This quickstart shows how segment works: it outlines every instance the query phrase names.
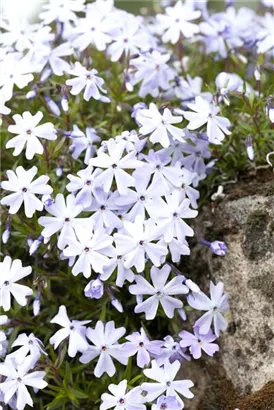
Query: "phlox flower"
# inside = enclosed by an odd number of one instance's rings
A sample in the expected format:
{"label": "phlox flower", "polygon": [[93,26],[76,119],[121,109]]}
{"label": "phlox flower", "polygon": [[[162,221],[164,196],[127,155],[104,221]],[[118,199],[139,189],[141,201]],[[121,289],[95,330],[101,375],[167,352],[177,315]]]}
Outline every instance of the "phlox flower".
{"label": "phlox flower", "polygon": [[212,342],[216,340],[217,336],[210,330],[207,334],[199,334],[199,328],[194,327],[194,334],[186,331],[182,331],[178,334],[181,338],[180,345],[184,348],[189,347],[190,352],[194,359],[197,359],[201,357],[203,350],[208,356],[212,356],[219,350],[219,346]]}
{"label": "phlox flower", "polygon": [[74,51],[70,44],[71,43],[66,42],[61,44],[54,48],[49,47],[48,49],[48,53],[45,53],[45,55],[41,62],[40,70],[42,70],[42,67],[47,65],[48,64],[53,73],[58,76],[62,76],[65,72],[69,72],[70,68],[70,66],[68,62],[61,58],[67,56],[72,55]]}
{"label": "phlox flower", "polygon": [[102,394],[101,398],[103,402],[100,406],[100,410],[106,410],[115,407],[115,410],[145,410],[146,406],[142,403],[144,402],[144,398],[141,394],[142,391],[140,387],[136,387],[132,389],[127,392],[127,380],[123,380],[117,385],[111,384],[107,387],[112,394],[106,393]]}
{"label": "phlox flower", "polygon": [[139,49],[141,49],[145,47],[148,48],[149,40],[149,35],[145,33],[140,26],[140,21],[137,17],[127,14],[123,21],[123,25],[110,31],[110,35],[112,40],[112,44],[108,46],[107,52],[113,62],[118,61],[123,54],[127,57],[134,54],[138,53]]}
{"label": "phlox flower", "polygon": [[115,257],[110,260],[108,265],[103,267],[103,274],[100,276],[103,281],[107,280],[112,274],[116,269],[116,285],[119,287],[123,287],[125,281],[133,282],[135,276],[132,270],[133,269],[127,268],[125,266],[125,258],[124,258],[120,256],[119,257]]}
{"label": "phlox flower", "polygon": [[167,64],[170,58],[170,54],[162,54],[157,50],[152,50],[141,54],[137,57],[131,59],[129,64],[137,70],[132,74],[131,79],[132,83],[135,84],[142,82],[140,87],[139,94],[140,97],[143,98],[150,94],[155,98],[159,96],[160,90],[168,90],[170,87],[170,81],[174,79],[176,74],[175,70]]}
{"label": "phlox flower", "polygon": [[[70,148],[70,152],[72,152],[72,157],[75,159],[79,158],[83,151],[85,151],[84,163],[87,165],[89,164],[89,159],[93,157],[97,151],[96,144],[100,142],[101,138],[97,134],[94,128],[87,127],[85,133],[80,130],[75,124],[73,127],[73,131],[70,137],[74,140]],[[74,134],[78,134],[75,137]]]}
{"label": "phlox flower", "polygon": [[192,172],[189,170],[183,167],[182,172],[182,188],[186,196],[190,201],[191,206],[196,209],[197,208],[198,208],[197,200],[199,199],[200,195],[199,191],[192,187],[193,182],[196,177],[196,173]]}
{"label": "phlox flower", "polygon": [[98,169],[94,170],[92,166],[88,166],[88,167],[84,169],[79,171],[76,176],[70,174],[66,177],[71,181],[66,185],[67,190],[75,195],[77,204],[81,204],[85,208],[91,205],[93,199],[94,181],[101,172],[102,171]]}
{"label": "phlox flower", "polygon": [[90,281],[86,286],[84,290],[85,296],[89,298],[99,299],[103,296],[104,292],[104,286],[102,281],[100,280],[99,275],[97,279],[93,280]]}
{"label": "phlox flower", "polygon": [[150,103],[149,109],[140,110],[137,116],[138,123],[141,123],[140,134],[145,135],[151,134],[149,138],[152,143],[159,143],[165,148],[170,147],[170,138],[174,140],[179,140],[180,142],[184,142],[183,138],[184,134],[183,130],[171,124],[179,123],[183,120],[181,116],[173,116],[171,112],[168,108],[165,108],[163,114],[160,113],[157,107],[154,103]]}
{"label": "phlox flower", "polygon": [[258,53],[262,53],[271,52],[271,51],[274,47],[274,36],[273,17],[273,13],[268,12],[270,13],[266,13],[261,22],[263,26],[263,29],[258,33],[257,38],[257,51]]}
{"label": "phlox flower", "polygon": [[62,341],[68,338],[68,355],[71,357],[75,357],[77,352],[83,352],[88,349],[89,345],[86,339],[86,329],[85,325],[91,322],[91,320],[87,320],[83,321],[74,320],[70,321],[68,317],[66,307],[63,305],[59,307],[58,313],[49,323],[55,323],[63,327],[55,333],[49,340],[50,344],[54,345],[54,350],[58,347]]}
{"label": "phlox flower", "polygon": [[190,360],[190,356],[185,353],[186,349],[180,346],[180,343],[176,341],[170,336],[166,336],[163,340],[163,342],[161,348],[160,353],[155,359],[158,365],[161,366],[163,365],[166,359],[167,359],[172,363],[177,360],[181,362],[184,360]]}
{"label": "phlox flower", "polygon": [[152,410],[180,410],[183,408],[181,403],[177,400],[175,396],[166,396],[162,395],[157,399],[157,403],[152,405]]}
{"label": "phlox flower", "polygon": [[22,53],[8,53],[0,62],[0,73],[1,71],[0,82],[1,94],[3,94],[5,101],[9,101],[12,98],[14,86],[15,85],[20,89],[22,89],[28,85],[34,78],[32,72],[34,71],[32,66],[22,59]]}
{"label": "phlox flower", "polygon": [[159,229],[163,235],[164,239],[167,243],[171,242],[173,238],[177,238],[179,242],[183,244],[186,236],[193,236],[194,232],[192,228],[183,220],[186,218],[195,218],[199,212],[190,208],[190,200],[184,197],[184,194],[178,190],[174,190],[171,194],[167,195],[166,196],[167,205],[163,216],[158,218],[157,222]]}
{"label": "phlox flower", "polygon": [[57,136],[53,124],[48,122],[42,125],[38,125],[43,117],[43,113],[40,111],[36,113],[33,117],[30,112],[26,111],[21,115],[17,114],[13,116],[14,122],[15,120],[15,125],[11,125],[8,127],[8,131],[14,134],[18,134],[16,136],[8,141],[5,148],[15,148],[13,155],[18,156],[23,150],[26,144],[26,158],[29,160],[34,159],[33,158],[36,153],[43,154],[44,149],[39,139],[56,140]]}
{"label": "phlox flower", "polygon": [[80,218],[76,218],[81,212],[84,206],[76,203],[76,198],[71,194],[67,196],[66,201],[62,194],[56,194],[55,202],[45,206],[45,209],[54,216],[43,216],[38,219],[39,224],[43,226],[44,228],[42,232],[43,237],[50,238],[54,234],[60,231],[57,244],[62,251],[67,243],[67,238],[75,238],[75,227],[80,224],[84,222],[88,223],[90,219]]}
{"label": "phlox flower", "polygon": [[193,382],[190,380],[174,380],[181,366],[181,362],[177,361],[171,364],[167,358],[162,368],[157,365],[156,361],[152,361],[151,365],[151,369],[146,369],[143,371],[145,376],[155,381],[154,383],[148,382],[142,383],[141,388],[148,393],[146,396],[147,401],[151,401],[155,399],[159,396],[164,393],[168,396],[175,396],[183,408],[184,407],[184,403],[179,394],[185,397],[190,399],[194,397],[193,393],[189,389],[194,386]]}
{"label": "phlox flower", "polygon": [[5,360],[5,362],[0,364],[0,375],[6,377],[5,381],[0,383],[0,390],[3,394],[5,404],[9,403],[11,399],[16,397],[16,410],[23,410],[27,404],[33,407],[33,401],[30,395],[26,386],[29,386],[35,389],[43,389],[49,384],[43,380],[46,374],[44,371],[34,371],[30,372],[33,366],[32,365],[31,357],[27,357],[22,364],[18,365],[17,366],[13,360]]}
{"label": "phlox flower", "polygon": [[67,80],[66,83],[68,86],[72,86],[70,93],[74,95],[78,95],[84,88],[84,99],[88,102],[92,96],[95,100],[99,100],[103,102],[110,102],[109,98],[102,95],[101,93],[106,94],[107,92],[103,87],[104,81],[102,78],[97,76],[98,71],[94,69],[89,70],[76,61],[74,69],[68,72],[76,77],[75,78]]}
{"label": "phlox flower", "polygon": [[227,118],[223,117],[217,115],[220,111],[219,107],[215,106],[204,99],[199,96],[195,98],[195,104],[188,104],[188,108],[189,108],[195,112],[185,111],[183,116],[189,121],[190,121],[187,127],[188,129],[193,130],[197,129],[206,124],[207,126],[207,134],[209,141],[214,144],[220,145],[222,140],[225,138],[225,135],[230,135],[231,133],[228,128],[232,125]]}
{"label": "phlox flower", "polygon": [[172,279],[170,282],[166,283],[171,270],[170,266],[164,265],[161,269],[157,269],[154,265],[151,269],[150,274],[153,286],[144,277],[139,275],[135,277],[136,284],[129,286],[129,293],[136,295],[149,295],[149,298],[142,302],[137,304],[134,310],[137,313],[145,312],[146,320],[151,320],[155,318],[158,308],[160,303],[166,315],[170,318],[174,318],[174,310],[184,307],[182,301],[173,297],[175,295],[187,294],[190,290],[183,283],[183,277],[178,276]]}
{"label": "phlox flower", "polygon": [[2,189],[15,192],[2,198],[0,204],[9,206],[9,214],[16,214],[24,202],[24,208],[25,214],[28,218],[32,217],[36,210],[42,211],[44,206],[41,200],[36,197],[35,194],[42,195],[52,194],[53,190],[47,183],[49,181],[49,177],[44,175],[37,178],[36,180],[32,181],[38,170],[36,166],[34,166],[30,169],[26,171],[22,166],[18,166],[15,171],[9,170],[7,171],[8,181],[1,181],[1,187]]}
{"label": "phlox flower", "polygon": [[73,267],[72,273],[75,277],[81,272],[86,278],[90,277],[93,269],[97,273],[103,273],[103,267],[109,263],[109,258],[116,255],[114,246],[112,246],[113,238],[106,233],[105,229],[101,228],[93,231],[90,226],[87,230],[83,227],[77,227],[76,232],[77,239],[74,237],[68,237],[67,240],[68,245],[63,252],[65,256],[70,257],[79,256]]}
{"label": "phlox flower", "polygon": [[128,186],[134,186],[134,178],[125,171],[125,169],[134,169],[143,165],[142,162],[136,159],[136,152],[133,151],[123,156],[125,150],[126,142],[124,141],[117,142],[113,139],[111,139],[106,142],[108,153],[100,152],[96,158],[91,158],[88,164],[105,169],[96,179],[96,186],[102,186],[105,192],[109,192],[114,178],[117,186],[117,189],[121,195],[126,195],[128,191]]}
{"label": "phlox flower", "polygon": [[13,261],[9,256],[6,256],[2,262],[0,262],[0,269],[1,273],[0,278],[0,306],[3,306],[4,311],[8,311],[11,307],[11,295],[14,297],[18,304],[22,306],[26,306],[27,302],[27,298],[25,297],[32,295],[33,293],[32,289],[24,285],[18,284],[16,282],[27,276],[31,274],[32,268],[29,266],[23,268],[21,260],[17,259]]}
{"label": "phlox flower", "polygon": [[117,253],[125,258],[124,267],[129,268],[135,265],[137,272],[143,272],[145,266],[146,258],[150,259],[155,266],[160,266],[164,261],[167,254],[167,247],[153,242],[159,238],[159,234],[156,227],[153,223],[148,223],[144,224],[144,220],[141,216],[137,216],[135,222],[123,221],[125,233],[121,234],[115,232],[114,237]]}
{"label": "phlox flower", "polygon": [[223,332],[227,327],[227,323],[222,314],[229,310],[228,298],[228,294],[223,295],[224,289],[224,284],[220,281],[216,286],[210,281],[210,293],[211,299],[209,298],[202,292],[189,295],[187,299],[190,306],[197,310],[207,311],[202,317],[195,322],[194,326],[199,328],[199,333],[203,335],[209,334],[208,333],[213,321],[214,327],[214,331],[217,337],[219,337],[221,329]]}
{"label": "phlox flower", "polygon": [[87,338],[94,344],[89,346],[88,350],[86,350],[80,358],[80,363],[88,363],[95,358],[99,356],[99,358],[94,370],[94,375],[99,378],[106,372],[111,377],[115,374],[116,370],[113,362],[112,357],[124,365],[127,365],[128,357],[123,351],[122,346],[117,343],[120,338],[125,334],[126,330],[124,327],[119,328],[115,328],[115,325],[113,321],[107,322],[105,325],[102,321],[98,321],[94,329],[88,327],[87,334]]}
{"label": "phlox flower", "polygon": [[85,0],[50,0],[49,2],[43,5],[43,11],[39,14],[39,18],[42,20],[44,24],[49,24],[55,20],[60,22],[65,23],[69,21],[74,21],[78,18],[75,13],[78,12],[84,11],[85,5],[84,6]]}
{"label": "phlox flower", "polygon": [[17,364],[22,364],[26,358],[28,354],[32,358],[32,362],[33,366],[34,366],[41,356],[42,353],[46,355],[48,354],[43,350],[44,345],[41,340],[35,337],[32,332],[29,336],[25,333],[21,333],[16,339],[11,346],[12,348],[20,346],[17,350],[11,353],[6,356],[7,359],[14,359]]}
{"label": "phlox flower", "polygon": [[127,342],[123,345],[123,349],[128,356],[132,356],[137,354],[137,367],[143,368],[148,365],[151,359],[151,355],[153,357],[160,354],[160,350],[163,343],[162,341],[150,341],[145,332],[141,327],[140,332],[134,332],[130,335],[126,337]]}
{"label": "phlox flower", "polygon": [[166,14],[158,14],[157,16],[160,26],[162,25],[164,33],[162,38],[163,42],[169,42],[169,41],[173,44],[177,43],[182,35],[187,38],[191,38],[192,37],[199,32],[199,26],[191,21],[198,19],[202,12],[198,10],[194,10],[192,6],[190,5],[183,4],[181,0],[178,0],[174,7],[168,7],[164,10]]}

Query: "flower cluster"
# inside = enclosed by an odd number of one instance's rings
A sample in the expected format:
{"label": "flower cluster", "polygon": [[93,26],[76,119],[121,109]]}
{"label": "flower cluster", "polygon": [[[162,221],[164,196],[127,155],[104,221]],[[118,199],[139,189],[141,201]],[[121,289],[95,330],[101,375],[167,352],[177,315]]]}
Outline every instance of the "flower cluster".
{"label": "flower cluster", "polygon": [[[23,410],[27,405],[54,408],[65,408],[69,400],[80,408],[82,400],[88,400],[93,408],[123,410],[182,410],[186,399],[192,399],[193,380],[182,379],[184,362],[198,359],[203,355],[212,356],[220,350],[216,340],[227,327],[228,297],[222,282],[210,283],[210,298],[189,277],[182,274],[185,259],[191,252],[190,240],[195,234],[194,220],[198,214],[201,184],[231,150],[239,125],[229,110],[238,97],[247,105],[247,117],[259,132],[257,105],[253,100],[262,96],[261,70],[270,66],[274,46],[273,17],[267,2],[264,16],[247,9],[236,10],[230,5],[224,12],[209,13],[205,2],[178,1],[149,18],[134,15],[116,7],[113,0],[51,0],[42,6],[38,25],[21,18],[16,24],[10,16],[5,16],[1,24],[0,87],[0,111],[3,128],[4,173],[1,184],[1,210],[6,220],[0,266],[0,378],[0,402],[15,410]],[[214,78],[202,78],[193,65],[200,54],[207,63],[212,60],[220,69],[214,69]],[[199,238],[198,242],[208,247],[216,256],[225,256],[228,248],[223,241]],[[252,54],[254,80],[232,72],[232,67],[245,63]],[[273,127],[273,99],[268,95],[264,116],[264,128]],[[248,157],[252,162],[255,155],[250,134],[245,138]],[[205,312],[186,327],[187,313],[194,310]],[[224,194],[219,191],[210,198],[217,203]],[[254,69],[254,55],[260,56]],[[48,396],[55,396],[50,404]]]}

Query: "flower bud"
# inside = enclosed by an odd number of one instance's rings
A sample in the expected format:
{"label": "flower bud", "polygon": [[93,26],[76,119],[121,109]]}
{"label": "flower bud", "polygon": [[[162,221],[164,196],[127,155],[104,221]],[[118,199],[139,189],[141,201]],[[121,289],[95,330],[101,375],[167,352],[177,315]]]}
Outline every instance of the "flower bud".
{"label": "flower bud", "polygon": [[200,239],[200,243],[208,247],[212,253],[218,256],[225,256],[227,252],[227,247],[225,243],[221,241],[216,241],[210,242],[202,238]]}
{"label": "flower bud", "polygon": [[60,116],[61,112],[57,104],[51,99],[47,96],[44,95],[44,99],[45,99],[47,105],[51,112],[57,116]]}
{"label": "flower bud", "polygon": [[254,149],[253,149],[251,137],[247,137],[246,142],[246,150],[249,160],[252,161],[254,160]]}
{"label": "flower bud", "polygon": [[91,298],[99,299],[103,296],[104,292],[104,286],[102,282],[98,277],[96,280],[91,280],[86,286],[84,290],[85,296]]}
{"label": "flower bud", "polygon": [[123,313],[124,309],[123,311],[123,307],[119,300],[113,297],[111,301],[111,304],[121,313]]}

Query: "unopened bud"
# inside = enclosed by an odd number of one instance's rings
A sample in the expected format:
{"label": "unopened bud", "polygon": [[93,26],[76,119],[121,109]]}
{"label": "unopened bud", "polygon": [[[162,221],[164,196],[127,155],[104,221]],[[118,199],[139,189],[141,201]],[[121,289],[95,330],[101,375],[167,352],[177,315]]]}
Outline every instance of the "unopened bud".
{"label": "unopened bud", "polygon": [[249,160],[252,161],[254,160],[254,149],[253,149],[251,137],[249,137],[251,136],[247,137],[246,142],[246,150]]}
{"label": "unopened bud", "polygon": [[44,98],[47,104],[47,105],[51,112],[57,116],[60,116],[61,112],[57,104],[51,99],[47,96],[44,95]]}
{"label": "unopened bud", "polygon": [[111,301],[111,304],[121,313],[123,313],[124,309],[123,311],[123,307],[119,300],[113,297]]}

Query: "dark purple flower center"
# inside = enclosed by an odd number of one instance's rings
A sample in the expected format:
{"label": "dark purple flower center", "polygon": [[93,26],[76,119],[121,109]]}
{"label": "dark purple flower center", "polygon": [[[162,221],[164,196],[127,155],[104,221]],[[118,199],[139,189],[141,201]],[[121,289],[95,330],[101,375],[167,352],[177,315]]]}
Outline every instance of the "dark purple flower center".
{"label": "dark purple flower center", "polygon": [[70,222],[70,218],[68,217],[66,217],[65,220],[65,222]]}
{"label": "dark purple flower center", "polygon": [[22,192],[26,193],[27,192],[27,188],[25,186],[23,189],[22,187]]}

